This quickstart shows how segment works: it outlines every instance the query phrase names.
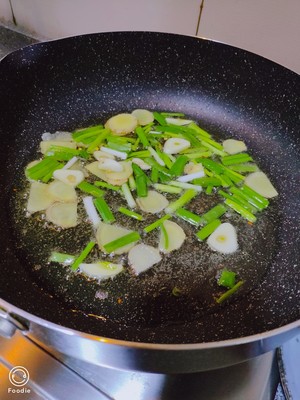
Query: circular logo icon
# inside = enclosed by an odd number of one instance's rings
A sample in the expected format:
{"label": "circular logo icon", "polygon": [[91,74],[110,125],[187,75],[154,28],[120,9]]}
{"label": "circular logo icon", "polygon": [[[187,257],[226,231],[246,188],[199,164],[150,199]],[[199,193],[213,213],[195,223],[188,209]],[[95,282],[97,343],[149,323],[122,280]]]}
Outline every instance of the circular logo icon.
{"label": "circular logo icon", "polygon": [[12,368],[9,373],[9,380],[14,386],[21,387],[25,385],[26,385],[29,380],[29,373],[27,369],[25,367],[21,366],[17,366],[13,368]]}

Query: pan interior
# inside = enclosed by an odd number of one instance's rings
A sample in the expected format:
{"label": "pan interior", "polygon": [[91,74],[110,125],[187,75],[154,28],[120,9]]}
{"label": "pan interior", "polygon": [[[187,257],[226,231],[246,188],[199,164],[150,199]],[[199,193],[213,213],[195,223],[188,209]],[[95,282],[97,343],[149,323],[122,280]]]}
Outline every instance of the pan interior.
{"label": "pan interior", "polygon": [[[22,259],[36,284],[51,296],[55,297],[71,309],[106,320],[129,326],[148,327],[197,321],[208,313],[215,312],[220,306],[214,300],[224,292],[217,284],[217,278],[221,270],[226,269],[236,272],[238,279],[246,281],[239,295],[244,296],[250,291],[258,286],[270,266],[276,247],[278,214],[276,200],[271,201],[272,205],[258,216],[258,222],[251,224],[234,212],[228,210],[221,222],[231,222],[237,229],[239,249],[235,254],[223,255],[210,249],[207,244],[196,240],[195,233],[198,229],[175,217],[171,218],[183,228],[187,236],[183,246],[179,249],[163,256],[162,261],[138,277],[127,267],[126,271],[112,279],[100,281],[86,278],[83,274],[74,274],[69,267],[47,262],[52,250],[75,255],[79,254],[87,243],[94,238],[93,228],[86,220],[86,216],[81,201],[79,206],[80,222],[76,228],[63,230],[46,221],[44,213],[38,213],[33,217],[26,216],[26,205],[28,193],[28,184],[21,175],[14,185],[15,190],[11,205],[12,224],[19,258]],[[187,206],[190,210],[200,215],[222,201],[221,195],[214,194],[207,196],[204,191]],[[125,200],[118,194],[112,194],[109,199],[113,211],[117,217],[117,224],[141,232],[141,223],[116,212]],[[127,256],[106,256],[97,249],[89,261],[103,259],[127,264]],[[149,235],[144,235],[142,242],[157,247],[159,239],[159,230],[155,230]],[[157,215],[148,215],[144,226],[156,221]],[[172,195],[166,195],[170,201],[177,199]],[[38,158],[33,154],[31,160]]]}

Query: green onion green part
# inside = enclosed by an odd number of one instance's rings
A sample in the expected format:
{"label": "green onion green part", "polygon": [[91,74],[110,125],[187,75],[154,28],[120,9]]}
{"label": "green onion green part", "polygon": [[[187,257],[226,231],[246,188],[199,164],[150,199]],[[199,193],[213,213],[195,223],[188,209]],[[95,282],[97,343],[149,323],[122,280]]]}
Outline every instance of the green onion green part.
{"label": "green onion green part", "polygon": [[171,218],[171,216],[170,214],[166,214],[166,215],[160,218],[153,223],[147,226],[143,229],[145,233],[148,233],[157,228],[165,221]]}
{"label": "green onion green part", "polygon": [[94,204],[102,219],[105,223],[111,223],[115,221],[115,218],[107,203],[104,199],[103,197],[99,197],[93,200]]}
{"label": "green onion green part", "polygon": [[233,288],[236,282],[236,274],[235,272],[224,269],[221,273],[221,274],[218,280],[218,284],[219,286],[223,286],[230,289]]}
{"label": "green onion green part", "polygon": [[89,242],[81,253],[75,260],[71,266],[71,269],[75,271],[76,270],[77,270],[80,264],[84,261],[91,251],[95,245],[96,244],[94,241],[90,241],[92,242]]}
{"label": "green onion green part", "polygon": [[197,236],[199,240],[203,241],[215,231],[220,224],[221,226],[221,221],[218,219],[216,219],[209,223],[197,232],[196,235]]}
{"label": "green onion green part", "polygon": [[168,250],[169,244],[169,237],[166,229],[163,223],[160,226],[161,232],[163,236],[164,242],[164,249],[167,250]]}
{"label": "green onion green part", "polygon": [[222,295],[218,298],[216,300],[217,303],[220,304],[222,303],[235,293],[244,283],[244,281],[238,281],[233,287],[227,291]]}
{"label": "green onion green part", "polygon": [[186,204],[192,200],[198,193],[196,190],[192,189],[188,189],[183,195],[173,202],[168,205],[169,206],[165,208],[165,212],[168,214],[170,214],[174,213],[177,209],[181,208]]}
{"label": "green onion green part", "polygon": [[52,251],[50,256],[49,259],[50,262],[55,262],[67,265],[69,265],[73,263],[75,259],[75,256],[69,254]]}
{"label": "green onion green part", "polygon": [[132,211],[124,207],[119,207],[118,211],[124,214],[125,215],[126,215],[137,220],[142,221],[144,219],[142,215]]}
{"label": "green onion green part", "polygon": [[207,212],[201,216],[201,222],[204,222],[202,223],[207,224],[218,218],[220,218],[227,210],[226,206],[224,206],[224,204],[219,203],[221,204],[218,204],[212,208]]}
{"label": "green onion green part", "polygon": [[175,214],[182,219],[191,224],[197,226],[199,225],[201,221],[201,217],[198,215],[190,211],[183,208],[181,208],[177,210]]}
{"label": "green onion green part", "polygon": [[89,183],[85,181],[84,181],[77,185],[77,186],[80,190],[91,195],[95,197],[101,197],[106,193],[94,185]]}
{"label": "green onion green part", "polygon": [[138,232],[135,231],[130,233],[112,241],[108,243],[103,246],[105,250],[107,253],[111,253],[120,248],[137,241],[141,239],[141,238]]}

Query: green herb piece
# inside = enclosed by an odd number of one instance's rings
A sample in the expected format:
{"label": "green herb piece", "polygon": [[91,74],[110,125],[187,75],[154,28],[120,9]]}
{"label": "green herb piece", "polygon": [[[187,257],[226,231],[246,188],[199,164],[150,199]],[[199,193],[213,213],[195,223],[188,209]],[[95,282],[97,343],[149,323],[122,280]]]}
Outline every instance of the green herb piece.
{"label": "green herb piece", "polygon": [[201,177],[203,178],[198,178],[194,180],[193,181],[194,184],[199,185],[205,187],[211,186],[216,187],[221,186],[221,180],[216,177]]}
{"label": "green herb piece", "polygon": [[128,183],[131,191],[137,190],[136,189],[136,182],[133,176],[134,175],[130,175],[130,177],[128,179]]}
{"label": "green herb piece", "polygon": [[94,140],[96,136],[100,133],[103,128],[103,125],[98,125],[94,126],[78,130],[72,133],[72,139],[76,142],[80,142],[85,144],[89,143]]}
{"label": "green herb piece", "polygon": [[77,185],[77,186],[80,190],[91,195],[95,197],[101,197],[103,196],[105,192],[94,185],[89,183],[85,181],[84,181]]}
{"label": "green herb piece", "polygon": [[249,203],[255,207],[259,210],[263,210],[265,208],[263,204],[255,198],[251,196],[250,196],[241,188],[239,189],[233,186],[234,187],[230,187],[230,192],[234,194],[239,196],[244,199]]}
{"label": "green herb piece", "polygon": [[142,150],[140,151],[136,151],[129,154],[129,157],[132,158],[146,158],[151,156],[151,154],[149,150]]}
{"label": "green herb piece", "polygon": [[243,173],[254,172],[258,171],[259,169],[256,164],[250,163],[246,163],[244,164],[236,164],[228,166],[229,169],[239,173]]}
{"label": "green herb piece", "polygon": [[256,216],[252,213],[250,212],[242,206],[240,205],[236,202],[228,198],[225,200],[225,204],[227,205],[246,219],[251,222],[255,222],[256,220]]}
{"label": "green herb piece", "polygon": [[215,231],[220,224],[221,226],[221,221],[218,219],[216,219],[209,223],[197,232],[196,235],[197,236],[199,240],[203,241]]}
{"label": "green herb piece", "polygon": [[107,147],[111,149],[119,151],[119,152],[128,153],[130,152],[132,147],[131,144],[132,143],[125,142],[119,139],[113,138],[114,137],[107,139]]}
{"label": "green herb piece", "polygon": [[156,151],[158,155],[163,161],[168,169],[171,169],[172,165],[173,167],[174,162],[171,161],[168,155],[162,152],[156,148]]}
{"label": "green herb piece", "polygon": [[179,155],[176,160],[173,164],[170,169],[170,174],[173,176],[180,176],[183,174],[184,168],[188,160],[188,157],[184,155]]}
{"label": "green herb piece", "polygon": [[55,170],[63,167],[64,166],[57,161],[49,157],[47,157],[35,165],[31,167],[26,169],[26,176],[31,179],[36,180],[40,180],[44,178],[49,176],[49,174],[51,175],[49,179],[48,180],[52,177],[52,175]]}
{"label": "green herb piece", "polygon": [[218,204],[212,208],[207,212],[201,216],[201,222],[204,222],[202,223],[207,224],[218,218],[220,218],[227,210],[226,205],[225,207],[222,203]]}
{"label": "green herb piece", "polygon": [[125,199],[126,200],[129,207],[132,208],[136,207],[136,203],[132,195],[128,185],[127,183],[123,183],[121,187],[123,195],[124,195]]}
{"label": "green herb piece", "polygon": [[199,215],[195,214],[192,212],[183,208],[181,208],[177,210],[175,214],[182,219],[191,224],[197,226],[199,225],[201,221],[201,217]]}
{"label": "green herb piece", "polygon": [[212,154],[212,152],[205,149],[205,151],[198,152],[186,154],[187,158],[191,160],[195,159],[196,160],[200,158],[204,158],[203,157],[207,158],[211,156]]}
{"label": "green herb piece", "polygon": [[137,164],[133,163],[132,162],[132,167],[135,178],[135,180],[137,195],[139,197],[146,197],[148,193],[147,181],[147,177],[143,171]]}
{"label": "green herb piece", "polygon": [[203,137],[205,138],[209,138],[212,136],[209,133],[197,125],[196,123],[192,122],[188,127],[196,132],[197,135],[203,138]]}
{"label": "green herb piece", "polygon": [[159,184],[157,183],[153,185],[155,189],[162,192],[169,193],[177,194],[181,193],[183,189],[178,187],[173,186],[164,184]]}
{"label": "green herb piece", "polygon": [[218,285],[226,287],[230,289],[233,288],[236,282],[236,273],[225,269],[225,270],[222,271],[220,276],[218,280]]}
{"label": "green herb piece", "polygon": [[183,195],[173,202],[168,205],[169,206],[165,208],[165,212],[168,214],[170,214],[174,213],[177,209],[181,208],[186,204],[192,200],[198,193],[196,190],[192,189],[188,189]]}
{"label": "green herb piece", "polygon": [[75,259],[75,256],[69,254],[52,251],[50,256],[49,259],[50,262],[55,262],[67,265],[69,265],[73,263]]}
{"label": "green herb piece", "polygon": [[166,121],[164,116],[161,114],[155,111],[154,113],[153,111],[153,116],[156,121],[161,125],[166,125]]}
{"label": "green herb piece", "polygon": [[75,271],[76,270],[77,270],[80,264],[84,261],[91,251],[95,245],[96,243],[92,241],[88,243],[84,249],[80,254],[75,260],[71,266],[71,269]]}
{"label": "green herb piece", "polygon": [[168,233],[163,223],[160,226],[161,232],[163,236],[164,244],[164,249],[167,250],[169,246],[169,238]]}
{"label": "green herb piece", "polygon": [[221,160],[223,164],[227,166],[228,165],[243,163],[250,161],[253,161],[252,157],[249,154],[245,153],[239,153],[239,154],[223,156]]}
{"label": "green herb piece", "polygon": [[132,211],[124,207],[119,207],[118,211],[124,214],[125,215],[126,215],[137,220],[142,221],[144,219],[142,215]]}
{"label": "green herb piece", "polygon": [[171,216],[170,214],[166,214],[166,215],[160,218],[153,223],[147,226],[143,229],[145,233],[148,233],[157,228],[165,221],[171,218]]}
{"label": "green herb piece", "polygon": [[224,167],[224,175],[228,176],[234,183],[238,183],[242,182],[245,178],[244,176],[226,167]]}
{"label": "green herb piece", "polygon": [[150,144],[147,138],[143,128],[140,126],[138,126],[135,130],[135,132],[139,138],[141,143],[142,143],[143,146],[147,148]]}
{"label": "green herb piece", "polygon": [[93,200],[94,204],[100,215],[103,221],[107,223],[111,223],[115,221],[115,218],[107,203],[104,199],[103,197],[99,197]]}
{"label": "green herb piece", "polygon": [[217,303],[220,304],[222,303],[235,293],[244,283],[244,281],[238,281],[233,287],[227,291],[222,295],[218,298],[216,300]]}
{"label": "green herb piece", "polygon": [[172,290],[172,295],[176,297],[177,297],[181,296],[182,292],[182,290],[175,286]]}
{"label": "green herb piece", "polygon": [[89,153],[93,153],[104,141],[110,133],[110,130],[108,129],[102,129],[94,141],[88,146],[87,151]]}
{"label": "green herb piece", "polygon": [[141,239],[141,238],[138,232],[134,231],[130,233],[112,241],[108,243],[103,246],[105,250],[107,253],[111,253],[120,248],[137,241]]}
{"label": "green herb piece", "polygon": [[94,184],[96,186],[101,187],[115,191],[119,191],[120,190],[120,186],[111,185],[111,184],[105,182],[99,181],[95,181]]}
{"label": "green herb piece", "polygon": [[215,174],[222,174],[224,171],[224,167],[220,164],[210,159],[202,158],[197,161],[199,162],[207,169]]}
{"label": "green herb piece", "polygon": [[241,192],[242,191],[250,197],[260,202],[264,207],[264,208],[268,207],[269,203],[269,200],[258,193],[257,192],[246,185],[245,185],[240,188]]}
{"label": "green herb piece", "polygon": [[151,172],[150,178],[153,183],[157,183],[158,181],[159,176],[159,172],[157,168],[156,167],[152,167]]}
{"label": "green herb piece", "polygon": [[205,191],[206,194],[208,195],[212,194],[213,190],[213,186],[212,185],[208,185]]}

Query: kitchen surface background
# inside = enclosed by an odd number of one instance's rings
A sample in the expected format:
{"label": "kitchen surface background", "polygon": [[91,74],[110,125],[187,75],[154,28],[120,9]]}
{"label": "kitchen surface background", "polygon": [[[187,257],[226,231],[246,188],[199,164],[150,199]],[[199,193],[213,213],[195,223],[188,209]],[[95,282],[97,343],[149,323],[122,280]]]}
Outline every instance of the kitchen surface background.
{"label": "kitchen surface background", "polygon": [[92,32],[130,30],[145,30],[195,35],[223,42],[254,52],[272,60],[300,74],[300,0],[146,0],[0,0],[0,23],[13,29],[27,34],[35,38],[42,40]]}

